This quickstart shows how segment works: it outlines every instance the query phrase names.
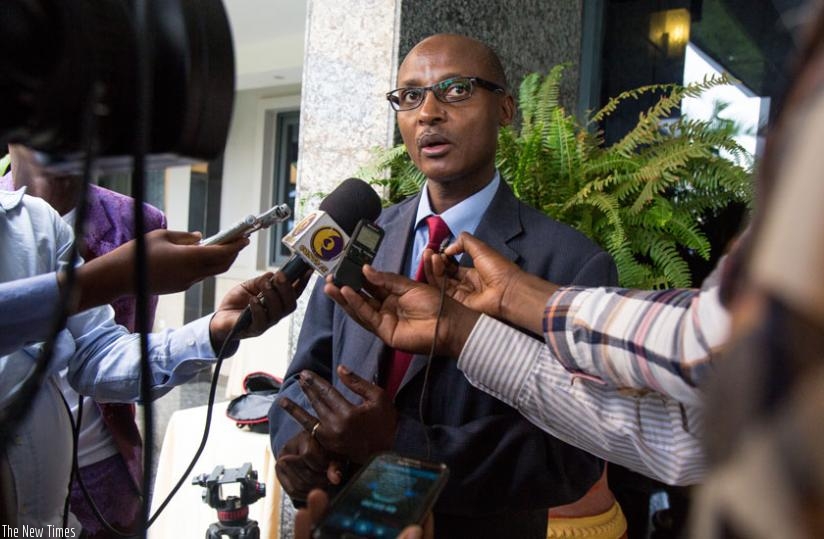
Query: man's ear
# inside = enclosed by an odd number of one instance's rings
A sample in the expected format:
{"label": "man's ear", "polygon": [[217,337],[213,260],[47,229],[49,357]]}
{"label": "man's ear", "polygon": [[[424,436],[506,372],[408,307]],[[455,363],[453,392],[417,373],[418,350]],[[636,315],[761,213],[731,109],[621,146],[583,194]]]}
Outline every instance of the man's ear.
{"label": "man's ear", "polygon": [[511,94],[507,93],[500,101],[500,111],[499,126],[502,127],[511,124],[514,118],[515,110],[515,106],[514,99]]}

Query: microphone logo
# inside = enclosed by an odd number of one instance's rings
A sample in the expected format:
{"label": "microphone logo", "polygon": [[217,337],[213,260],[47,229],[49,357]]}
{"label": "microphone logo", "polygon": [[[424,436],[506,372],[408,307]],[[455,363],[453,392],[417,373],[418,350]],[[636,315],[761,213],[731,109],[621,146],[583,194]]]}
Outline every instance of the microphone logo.
{"label": "microphone logo", "polygon": [[314,233],[311,240],[311,246],[314,253],[323,260],[329,261],[341,254],[345,246],[345,240],[340,231],[331,227],[323,227]]}

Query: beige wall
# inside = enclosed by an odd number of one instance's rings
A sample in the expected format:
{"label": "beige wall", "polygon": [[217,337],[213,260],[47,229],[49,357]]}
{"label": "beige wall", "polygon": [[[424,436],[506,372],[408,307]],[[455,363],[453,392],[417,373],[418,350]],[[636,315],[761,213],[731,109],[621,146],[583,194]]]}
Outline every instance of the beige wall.
{"label": "beige wall", "polygon": [[[250,90],[237,93],[232,122],[225,152],[220,217],[221,226],[227,226],[251,213],[257,214],[270,207],[271,152],[263,152],[266,111],[293,110],[299,107],[300,99],[299,90],[295,85],[277,90]],[[243,342],[239,350],[224,366],[223,373],[230,374],[230,393],[240,393],[239,383],[245,373],[262,370],[281,376],[285,371],[288,359],[290,319],[286,319],[260,337]],[[232,267],[215,281],[217,302],[234,285],[267,271],[276,269],[267,266],[268,230],[254,235],[251,244],[241,252]],[[177,167],[166,170],[166,210],[170,229],[186,230],[188,225],[189,183],[190,167]],[[156,318],[156,328],[179,327],[183,321],[183,293],[161,297]]]}

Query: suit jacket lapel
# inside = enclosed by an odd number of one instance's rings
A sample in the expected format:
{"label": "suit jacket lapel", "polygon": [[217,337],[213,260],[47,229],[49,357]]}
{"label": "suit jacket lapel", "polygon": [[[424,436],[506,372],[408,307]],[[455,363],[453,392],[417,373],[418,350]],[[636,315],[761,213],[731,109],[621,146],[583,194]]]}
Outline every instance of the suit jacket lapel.
{"label": "suit jacket lapel", "polygon": [[[419,197],[415,198],[392,211],[385,214],[377,221],[385,230],[385,235],[377,254],[372,264],[378,270],[396,273],[402,273],[404,261],[412,233],[412,223],[416,214]],[[345,356],[341,356],[341,362],[349,367],[360,376],[368,380],[377,381],[381,359],[383,358],[386,347],[381,340],[363,331],[358,333],[363,337],[346,346],[347,351]],[[360,402],[360,398],[343,386],[342,392],[350,399],[355,398],[355,402]],[[359,328],[358,324],[347,317],[343,324],[351,324]]]}

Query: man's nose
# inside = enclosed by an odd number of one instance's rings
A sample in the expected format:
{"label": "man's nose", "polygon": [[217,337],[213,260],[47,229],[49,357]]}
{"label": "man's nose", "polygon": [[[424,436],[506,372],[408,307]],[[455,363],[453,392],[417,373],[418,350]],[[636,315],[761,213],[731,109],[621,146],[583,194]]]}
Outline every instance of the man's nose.
{"label": "man's nose", "polygon": [[420,121],[424,123],[430,123],[444,120],[444,104],[438,100],[433,91],[429,90],[426,90],[421,104],[419,108],[418,116]]}

